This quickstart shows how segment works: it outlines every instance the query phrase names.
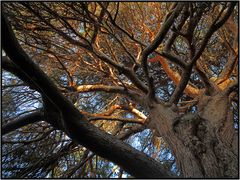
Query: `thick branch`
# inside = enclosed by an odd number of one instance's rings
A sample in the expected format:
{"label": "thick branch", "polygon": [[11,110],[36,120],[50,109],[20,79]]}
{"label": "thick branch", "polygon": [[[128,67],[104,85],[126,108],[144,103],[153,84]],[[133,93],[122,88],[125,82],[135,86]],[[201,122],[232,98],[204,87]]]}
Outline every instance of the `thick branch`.
{"label": "thick branch", "polygon": [[63,122],[65,124],[66,132],[73,140],[86,147],[97,154],[117,164],[129,173],[137,177],[153,177],[158,178],[169,177],[168,173],[161,168],[161,164],[155,161],[143,153],[138,151],[114,137],[100,130],[96,127],[92,125],[86,120],[85,116],[78,111],[60,92],[54,84],[46,75],[29,57],[23,50],[17,41],[14,34],[6,20],[3,14],[2,19],[2,42],[3,48],[6,53],[14,62],[18,67],[24,71],[34,84],[41,89],[41,93],[45,95],[48,99],[58,107],[62,114]]}
{"label": "thick branch", "polygon": [[144,124],[145,120],[140,119],[124,118],[117,117],[107,116],[95,116],[97,117],[93,117],[89,118],[89,121],[105,120],[112,121],[120,121],[126,123],[131,123]]}
{"label": "thick branch", "polygon": [[177,104],[181,96],[183,91],[185,90],[189,80],[191,73],[187,71],[184,71],[181,76],[180,82],[179,83],[170,99],[169,103],[172,104],[172,103]]}
{"label": "thick branch", "polygon": [[18,118],[10,122],[5,125],[2,126],[2,135],[4,135],[13,131],[17,129],[32,123],[38,122],[44,120],[44,116],[42,112],[41,111],[37,111],[37,112],[32,113]]}
{"label": "thick branch", "polygon": [[16,66],[16,64],[14,64],[14,62],[9,59],[8,58],[7,56],[3,56],[2,59],[2,68],[7,71],[13,74],[17,77],[21,79],[23,81],[28,84],[29,87],[35,90],[40,90],[35,86],[33,85],[31,80],[21,69]]}
{"label": "thick branch", "polygon": [[124,87],[116,86],[111,86],[100,84],[95,84],[93,85],[81,85],[76,87],[77,92],[87,92],[98,91],[102,91],[110,93],[111,93],[128,94],[134,96],[138,96],[141,94],[137,94],[137,93],[130,90],[125,89]]}

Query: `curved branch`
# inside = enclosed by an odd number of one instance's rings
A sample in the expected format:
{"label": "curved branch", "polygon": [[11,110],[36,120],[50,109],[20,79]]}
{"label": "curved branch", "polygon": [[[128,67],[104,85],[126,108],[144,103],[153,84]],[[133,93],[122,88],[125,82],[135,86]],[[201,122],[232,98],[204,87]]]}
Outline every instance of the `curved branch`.
{"label": "curved branch", "polygon": [[103,61],[111,65],[119,71],[119,74],[123,74],[130,79],[133,84],[139,89],[145,93],[149,92],[148,91],[148,88],[142,81],[138,79],[132,69],[125,67],[124,66],[119,64],[115,62],[103,53],[98,51],[99,50],[94,49],[94,52],[93,52],[95,56],[96,56]]}
{"label": "curved branch", "polygon": [[14,34],[3,14],[2,14],[2,42],[3,48],[6,53],[16,64],[19,68],[25,72],[27,76],[31,79],[32,83],[41,89],[41,93],[45,95],[49,100],[59,108],[66,131],[67,135],[71,138],[76,142],[86,147],[90,150],[103,157],[117,164],[122,167],[125,171],[137,177],[153,177],[157,178],[170,177],[169,173],[164,170],[161,166],[161,164],[155,161],[143,153],[122,142],[122,141],[100,130],[88,122],[87,121],[86,117],[77,110],[72,103],[69,102],[61,93],[55,85],[49,78],[29,57],[24,51],[18,43]]}
{"label": "curved branch", "polygon": [[232,86],[237,83],[239,82],[236,80],[226,79],[228,80],[226,80],[220,84],[218,84],[219,89],[229,91],[226,89],[231,88],[231,86]]}
{"label": "curved branch", "polygon": [[135,100],[138,100],[136,101],[141,102],[141,99],[139,97],[143,96],[142,95],[134,91],[126,89],[125,87],[115,86],[111,86],[100,84],[95,84],[93,85],[81,85],[76,87],[76,91],[79,92],[90,92],[99,91],[103,91],[107,93],[115,93],[124,94]]}
{"label": "curved branch", "polygon": [[8,134],[9,133],[13,131],[29,124],[30,124],[44,120],[44,116],[42,112],[41,111],[37,111],[37,112],[32,113],[18,118],[10,122],[5,125],[2,126],[2,135]]}
{"label": "curved branch", "polygon": [[108,110],[102,113],[92,114],[95,116],[109,116],[113,114],[115,110],[120,109],[121,109],[121,106],[116,104],[112,106],[108,109]]}
{"label": "curved branch", "polygon": [[134,95],[140,95],[133,91],[125,89],[124,87],[116,86],[112,86],[100,84],[96,84],[92,85],[81,85],[76,87],[77,92],[87,92],[98,91],[102,91],[110,93],[116,93],[125,94],[129,94],[127,93]]}
{"label": "curved branch", "polygon": [[89,115],[87,112],[85,112],[83,113],[90,117],[92,116],[95,117],[104,117],[108,116],[108,117],[113,114],[115,110],[119,109],[128,111],[129,112],[130,112],[138,117],[144,121],[143,124],[146,121],[147,117],[141,112],[130,104],[129,106],[125,106],[115,105],[111,106],[106,112],[102,113]]}
{"label": "curved branch", "polygon": [[[150,81],[151,81],[149,76],[147,64],[147,59],[148,55],[154,51],[162,42],[167,33],[174,22],[175,19],[181,11],[183,7],[183,3],[178,3],[173,12],[170,12],[170,14],[166,16],[165,22],[164,23],[161,27],[159,31],[154,39],[152,43],[143,50],[142,55],[140,61],[142,64],[142,65],[145,75],[146,76],[149,88],[149,93],[152,93],[154,92],[154,90],[150,88],[154,86],[152,86]],[[149,95],[152,96],[151,94]]]}
{"label": "curved branch", "polygon": [[177,65],[178,65],[183,69],[185,69],[187,66],[188,65],[179,58],[173,54],[167,52],[163,52],[159,54],[162,54],[160,55],[166,58],[170,61]]}
{"label": "curved branch", "polygon": [[15,143],[30,144],[31,143],[40,141],[47,137],[50,133],[54,131],[54,129],[51,129],[46,132],[41,136],[37,138],[26,141],[1,141],[4,143],[15,144]]}
{"label": "curved branch", "polygon": [[109,116],[94,116],[96,117],[92,117],[87,120],[92,121],[103,120],[116,121],[120,121],[126,123],[131,123],[144,124],[145,122],[145,120],[141,119],[140,121],[140,119],[124,118],[115,117]]}
{"label": "curved branch", "polygon": [[130,112],[134,114],[140,118],[146,120],[147,118],[147,116],[137,109],[131,104],[128,105],[130,106],[121,106],[121,108]]}
{"label": "curved branch", "polygon": [[[159,61],[161,63],[162,67],[168,76],[174,83],[176,85],[178,85],[180,82],[181,77],[177,72],[172,70],[169,65],[167,61],[159,55],[157,55],[157,56],[151,59],[149,59],[150,62],[154,62]],[[192,97],[197,97],[195,96],[199,95],[199,89],[189,84],[188,84],[184,90],[184,92],[188,95]]]}

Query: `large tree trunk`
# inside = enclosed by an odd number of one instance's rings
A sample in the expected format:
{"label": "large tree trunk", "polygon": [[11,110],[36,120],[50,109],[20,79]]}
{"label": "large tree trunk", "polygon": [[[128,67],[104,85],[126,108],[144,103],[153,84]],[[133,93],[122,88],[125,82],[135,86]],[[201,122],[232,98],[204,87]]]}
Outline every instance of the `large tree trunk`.
{"label": "large tree trunk", "polygon": [[150,120],[149,127],[154,130],[168,143],[169,147],[175,155],[178,168],[179,168],[183,177],[207,178],[222,177],[237,177],[238,173],[238,156],[237,151],[238,137],[233,125],[233,113],[230,109],[230,103],[228,99],[228,96],[220,92],[213,96],[202,95],[199,99],[198,108],[198,114],[187,114],[179,117],[179,115],[168,107],[159,104],[155,104],[151,110],[150,115],[151,119]]}

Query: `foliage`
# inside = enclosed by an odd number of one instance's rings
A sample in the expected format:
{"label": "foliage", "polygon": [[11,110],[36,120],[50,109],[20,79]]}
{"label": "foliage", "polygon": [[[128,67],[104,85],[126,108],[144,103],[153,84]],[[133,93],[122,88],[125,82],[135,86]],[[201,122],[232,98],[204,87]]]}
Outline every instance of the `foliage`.
{"label": "foliage", "polygon": [[[169,144],[152,129],[148,128],[146,119],[150,115],[151,105],[143,98],[151,96],[154,100],[166,104],[175,104],[179,115],[198,112],[197,105],[193,103],[202,92],[209,92],[210,96],[212,87],[223,90],[235,84],[238,76],[238,11],[236,6],[223,26],[216,28],[224,19],[231,4],[227,2],[208,2],[184,3],[160,43],[155,48],[151,47],[154,42],[158,42],[167,20],[175,13],[177,3],[165,2],[3,2],[2,7],[4,15],[9,21],[20,44],[31,58],[48,76],[75,107],[88,118],[89,122],[106,132],[117,137],[125,133],[131,133],[126,138],[125,142],[162,163],[165,169],[179,175],[179,169],[176,165],[176,160]],[[98,156],[81,145],[75,143],[63,132],[42,119],[41,121],[25,126],[3,136],[2,141],[2,177],[31,178],[41,178],[45,177],[56,178],[83,178],[132,177],[120,167]],[[8,73],[9,70],[3,67],[2,79],[2,105],[3,125],[16,118],[44,109],[42,96],[26,82],[20,80],[13,74]],[[237,121],[237,107],[238,97],[235,88],[231,95],[231,108],[234,113],[235,129],[238,130]]]}

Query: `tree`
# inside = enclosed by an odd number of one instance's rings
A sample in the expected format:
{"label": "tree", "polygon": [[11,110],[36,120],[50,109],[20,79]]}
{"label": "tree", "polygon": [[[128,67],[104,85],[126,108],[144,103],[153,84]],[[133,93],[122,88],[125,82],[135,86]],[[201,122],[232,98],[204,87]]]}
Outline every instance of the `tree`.
{"label": "tree", "polygon": [[[8,114],[3,120],[3,177],[113,177],[127,175],[158,178],[179,176],[200,178],[219,177],[238,177],[238,119],[237,115],[238,91],[238,26],[237,22],[238,10],[235,2],[181,2],[177,3],[163,2],[152,3],[120,2],[4,2],[2,20],[2,44],[5,55],[2,59],[2,68],[12,74],[3,76],[7,79],[18,77],[17,82],[4,82],[3,94],[8,92],[7,100],[12,104]],[[138,142],[141,148],[136,150]],[[15,107],[24,107],[19,110]]]}

